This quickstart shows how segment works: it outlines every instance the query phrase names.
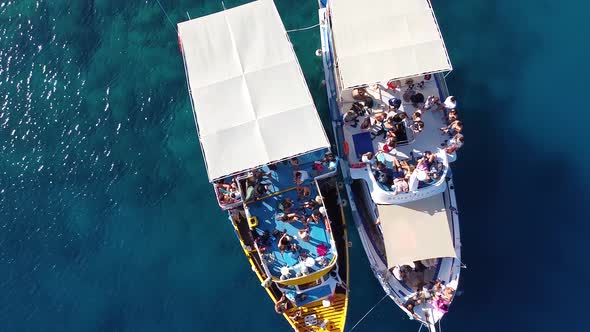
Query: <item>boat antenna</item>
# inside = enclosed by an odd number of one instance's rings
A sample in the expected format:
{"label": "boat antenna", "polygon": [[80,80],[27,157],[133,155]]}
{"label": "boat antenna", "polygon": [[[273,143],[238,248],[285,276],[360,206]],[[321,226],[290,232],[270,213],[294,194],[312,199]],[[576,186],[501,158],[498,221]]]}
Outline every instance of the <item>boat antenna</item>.
{"label": "boat antenna", "polygon": [[162,11],[165,15],[167,19],[172,27],[177,33],[178,35],[178,30],[177,30],[175,25],[167,13],[160,1],[161,0],[156,0],[156,1],[159,5]]}

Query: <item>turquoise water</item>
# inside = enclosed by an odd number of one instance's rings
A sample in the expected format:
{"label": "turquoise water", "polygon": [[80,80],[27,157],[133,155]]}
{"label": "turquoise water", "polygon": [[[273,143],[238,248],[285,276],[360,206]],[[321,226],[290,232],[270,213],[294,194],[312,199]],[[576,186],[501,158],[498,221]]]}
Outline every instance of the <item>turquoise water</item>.
{"label": "turquoise water", "polygon": [[[289,325],[273,312],[270,301],[247,264],[225,216],[216,207],[207,179],[196,135],[175,32],[155,1],[23,0],[0,0],[0,270],[0,331],[122,331],[287,330]],[[469,267],[462,274],[463,295],[454,302],[451,314],[442,321],[444,331],[546,331],[563,328],[583,330],[583,306],[589,293],[584,287],[590,279],[585,245],[590,217],[585,209],[589,196],[587,108],[585,80],[589,73],[586,19],[589,2],[432,0],[456,71],[448,77],[449,88],[459,99],[466,128],[467,143],[454,169],[462,222],[464,261]],[[372,275],[356,233],[352,231],[349,329],[384,294]],[[290,35],[322,119],[328,118],[320,59],[313,54],[320,44],[317,29]],[[358,331],[414,331],[418,329],[388,300],[383,302],[357,327]],[[317,23],[316,1],[275,1],[288,30]],[[161,0],[174,22],[219,11],[222,7],[219,1]],[[225,1],[228,8],[247,1]]]}

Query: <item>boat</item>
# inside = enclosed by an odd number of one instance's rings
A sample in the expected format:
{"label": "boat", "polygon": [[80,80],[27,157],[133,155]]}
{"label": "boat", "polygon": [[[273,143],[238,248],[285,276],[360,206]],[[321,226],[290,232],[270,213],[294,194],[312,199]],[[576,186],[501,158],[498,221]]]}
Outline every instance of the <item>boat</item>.
{"label": "boat", "polygon": [[428,0],[319,0],[319,19],[322,47],[321,51],[333,131],[353,218],[374,274],[386,293],[408,316],[434,331],[455,298],[462,266],[459,218],[451,167],[463,142],[462,124],[457,118],[457,99],[449,95],[444,75],[453,69],[432,6]]}
{"label": "boat", "polygon": [[221,211],[225,211],[246,257],[264,289],[272,301],[277,314],[283,316],[295,331],[343,331],[348,307],[348,244],[338,182],[338,158],[330,150],[330,145],[288,36],[273,1],[260,0],[209,15],[178,23],[179,44],[183,58],[192,108],[208,176]]}

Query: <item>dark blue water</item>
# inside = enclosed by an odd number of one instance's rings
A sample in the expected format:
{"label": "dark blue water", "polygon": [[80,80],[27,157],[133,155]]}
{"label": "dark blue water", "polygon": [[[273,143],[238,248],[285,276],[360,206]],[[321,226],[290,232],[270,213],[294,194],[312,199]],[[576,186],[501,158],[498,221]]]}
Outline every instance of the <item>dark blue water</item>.
{"label": "dark blue water", "polygon": [[[0,331],[123,331],[288,330],[288,325],[273,312],[270,301],[247,264],[225,216],[215,206],[198,145],[175,32],[155,1],[23,0],[0,0],[0,292]],[[462,224],[463,260],[469,267],[462,272],[462,296],[457,298],[442,328],[447,331],[550,331],[558,329],[585,330],[585,307],[589,277],[587,239],[590,233],[588,157],[589,121],[586,80],[589,75],[588,2],[432,0],[455,70],[448,78],[449,89],[459,98],[468,140],[454,169]],[[371,273],[356,233],[352,232],[349,328],[384,294]],[[320,44],[317,29],[290,35],[323,120],[328,118],[320,59],[312,55]],[[388,300],[383,302],[357,327],[358,331],[414,331],[418,329]],[[276,2],[288,30],[317,23],[315,0]],[[219,1],[161,0],[174,22],[219,11],[222,7]],[[225,1],[228,8],[247,1]]]}

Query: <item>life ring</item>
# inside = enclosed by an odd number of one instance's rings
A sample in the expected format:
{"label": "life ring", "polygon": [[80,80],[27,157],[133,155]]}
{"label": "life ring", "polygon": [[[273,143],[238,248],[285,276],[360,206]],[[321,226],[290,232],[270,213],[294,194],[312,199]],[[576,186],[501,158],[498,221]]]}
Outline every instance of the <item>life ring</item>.
{"label": "life ring", "polygon": [[343,144],[344,155],[345,154],[347,157],[349,154],[349,146],[348,142],[345,141]]}

